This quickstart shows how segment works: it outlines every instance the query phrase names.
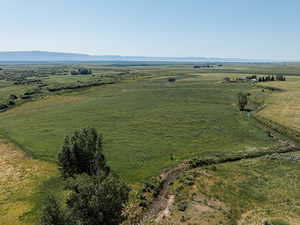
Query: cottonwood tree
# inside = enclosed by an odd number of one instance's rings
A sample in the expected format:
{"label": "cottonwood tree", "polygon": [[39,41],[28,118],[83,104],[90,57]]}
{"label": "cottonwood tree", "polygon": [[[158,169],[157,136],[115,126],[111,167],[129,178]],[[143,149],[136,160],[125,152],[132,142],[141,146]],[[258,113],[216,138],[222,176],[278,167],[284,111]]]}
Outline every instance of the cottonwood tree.
{"label": "cottonwood tree", "polygon": [[66,137],[62,146],[61,150],[58,155],[58,161],[59,169],[63,177],[66,178],[74,176],[76,174],[80,174],[85,173],[89,175],[95,175],[101,171],[104,171],[107,175],[109,172],[109,168],[106,164],[105,158],[103,154],[102,143],[102,137],[98,134],[94,128],[85,128],[74,132],[74,134],[70,137]]}
{"label": "cottonwood tree", "polygon": [[248,94],[243,93],[239,93],[238,96],[238,104],[240,111],[244,111],[245,108],[248,103]]}
{"label": "cottonwood tree", "polygon": [[41,219],[41,225],[116,225],[121,223],[124,219],[122,212],[125,205],[128,201],[129,195],[129,187],[116,176],[111,173],[106,165],[105,158],[102,152],[102,139],[93,128],[86,128],[75,132],[71,137],[66,137],[58,157],[59,159],[59,168],[66,182],[66,189],[70,191],[66,203],[66,207],[61,208],[55,198],[51,197],[44,204]]}
{"label": "cottonwood tree", "polygon": [[67,213],[69,215],[69,224],[92,225],[116,225],[122,222],[124,218],[122,214],[123,209],[128,200],[129,194],[129,189],[127,185],[111,174],[107,176],[103,173],[101,173],[96,176],[91,177],[86,175],[87,174],[80,175],[73,180],[73,184],[69,185],[69,189],[72,191],[67,202]]}

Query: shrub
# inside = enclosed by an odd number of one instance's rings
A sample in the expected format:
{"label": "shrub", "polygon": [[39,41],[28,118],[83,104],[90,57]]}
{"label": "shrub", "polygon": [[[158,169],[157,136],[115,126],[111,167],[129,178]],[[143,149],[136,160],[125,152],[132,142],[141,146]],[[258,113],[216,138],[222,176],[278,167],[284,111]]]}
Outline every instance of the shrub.
{"label": "shrub", "polygon": [[21,95],[20,98],[25,100],[26,99],[31,99],[31,96],[29,95]]}
{"label": "shrub", "polygon": [[63,212],[55,198],[51,195],[48,195],[46,199],[44,200],[41,212],[40,225],[66,225],[65,217]]}
{"label": "shrub", "polygon": [[128,200],[129,194],[129,189],[127,185],[119,180],[118,178],[112,175],[107,176],[103,173],[101,173],[96,176],[80,175],[73,179],[73,185],[69,186],[72,191],[67,202],[67,211],[70,216],[70,224],[92,225],[96,225],[100,224],[105,225],[115,225],[123,221],[122,211],[125,204]]}
{"label": "shrub", "polygon": [[186,176],[183,181],[184,184],[187,185],[193,185],[194,183],[194,178],[191,176]]}
{"label": "shrub", "polygon": [[9,99],[10,99],[14,100],[18,98],[16,95],[11,94],[9,97]]}
{"label": "shrub", "polygon": [[31,89],[33,90],[28,90],[23,94],[26,95],[33,95],[41,92],[40,89]]}
{"label": "shrub", "polygon": [[187,202],[186,201],[182,201],[177,204],[177,209],[180,211],[185,211],[187,208]]}
{"label": "shrub", "polygon": [[77,224],[84,225],[117,225],[125,219],[122,215],[122,213],[124,206],[128,201],[129,195],[129,189],[127,185],[119,180],[116,176],[110,175],[106,175],[102,172],[95,176],[90,176],[86,174],[79,175],[69,179],[66,188],[71,191],[67,200],[67,208],[63,210],[53,196],[48,196],[42,207],[41,220],[41,225],[66,225],[68,224],[73,225]]}
{"label": "shrub", "polygon": [[0,110],[4,110],[8,108],[8,106],[4,104],[0,104]]}
{"label": "shrub", "polygon": [[265,221],[264,225],[290,225],[288,222],[282,219],[274,219],[266,221]]}
{"label": "shrub", "polygon": [[7,103],[7,105],[15,105],[15,102],[11,100],[8,100]]}
{"label": "shrub", "polygon": [[168,78],[168,81],[171,82],[176,82],[176,78]]}

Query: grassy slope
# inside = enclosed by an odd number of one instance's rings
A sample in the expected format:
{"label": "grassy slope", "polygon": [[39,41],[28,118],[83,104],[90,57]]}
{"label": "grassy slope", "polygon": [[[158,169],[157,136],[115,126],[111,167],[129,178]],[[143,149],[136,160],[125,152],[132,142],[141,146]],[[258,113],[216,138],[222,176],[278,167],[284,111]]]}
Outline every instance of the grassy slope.
{"label": "grassy slope", "polygon": [[272,82],[264,83],[264,86],[277,87],[286,91],[280,92],[275,92],[271,95],[266,98],[267,107],[258,114],[262,116],[272,120],[280,124],[293,129],[300,131],[300,113],[299,115],[300,109],[300,77],[287,77],[287,82]]}
{"label": "grassy slope", "polygon": [[[0,145],[0,151],[1,155],[0,162],[0,225],[23,225],[32,224],[32,222],[37,220],[37,202],[40,201],[40,191],[39,187],[44,181],[57,173],[54,165],[36,160],[33,160],[27,157],[15,146],[8,142],[4,141],[1,136]],[[48,186],[42,190],[48,192],[49,191]]]}
{"label": "grassy slope", "polygon": [[75,129],[87,126],[96,127],[98,131],[104,135],[105,141],[105,152],[112,167],[129,182],[135,182],[142,181],[151,176],[158,174],[161,169],[175,162],[170,159],[172,153],[178,161],[196,155],[214,155],[229,151],[239,151],[248,147],[268,146],[271,142],[264,132],[254,126],[252,121],[239,113],[234,105],[238,91],[252,89],[248,84],[225,84],[219,82],[223,76],[183,76],[174,84],[170,84],[164,79],[150,79],[124,82],[119,84],[93,88],[60,96],[50,96],[41,100],[24,104],[0,115],[1,127],[1,132],[24,148],[29,153],[39,159],[55,161],[56,155],[65,135],[72,133]]}
{"label": "grassy slope", "polygon": [[[266,157],[259,159],[243,160],[239,162],[229,163],[201,169],[196,169],[187,173],[180,181],[176,181],[172,187],[176,196],[175,204],[171,211],[171,217],[163,221],[162,224],[199,224],[199,220],[204,225],[224,224],[225,225],[252,225],[263,224],[265,220],[276,221],[285,221],[289,223],[273,223],[277,225],[289,224],[294,225],[299,224],[300,216],[300,179],[298,172],[300,168],[299,159],[299,154],[294,153],[273,157]],[[187,209],[183,212],[178,211],[179,202],[187,202]],[[193,180],[193,185],[184,185],[187,179]],[[298,159],[295,161],[295,154]]]}

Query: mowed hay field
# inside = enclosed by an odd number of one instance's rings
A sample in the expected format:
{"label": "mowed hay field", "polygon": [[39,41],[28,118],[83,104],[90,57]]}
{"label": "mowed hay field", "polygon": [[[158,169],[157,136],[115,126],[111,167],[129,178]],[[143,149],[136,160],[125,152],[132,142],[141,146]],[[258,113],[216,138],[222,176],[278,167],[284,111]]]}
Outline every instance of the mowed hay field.
{"label": "mowed hay field", "polygon": [[300,220],[300,176],[299,172],[300,166],[300,155],[297,153],[277,154],[256,159],[251,159],[228,163],[196,169],[185,173],[185,175],[176,180],[171,187],[171,195],[173,195],[175,200],[167,217],[158,223],[152,223],[165,225],[170,224],[182,224],[186,225],[191,224],[212,225],[216,224],[233,225],[261,225],[268,221],[272,224],[281,225],[298,225]]}
{"label": "mowed hay field", "polygon": [[27,103],[0,114],[1,133],[20,146],[30,155],[37,159],[55,162],[57,154],[65,136],[70,134],[75,130],[86,126],[94,127],[104,136],[105,152],[111,167],[128,182],[134,183],[144,181],[148,178],[159,174],[161,170],[193,156],[200,156],[221,155],[227,152],[241,151],[253,147],[263,147],[272,145],[272,141],[263,130],[259,129],[252,120],[237,110],[236,104],[238,92],[256,89],[250,84],[237,83],[233,84],[221,82],[226,74],[216,75],[183,75],[177,75],[177,83],[169,83],[166,77],[157,77],[125,81],[113,85],[109,85],[72,92],[67,92],[54,96],[46,96],[39,100]]}
{"label": "mowed hay field", "polygon": [[262,111],[260,111],[258,115],[262,116],[278,123],[282,125],[300,132],[300,76],[287,76],[287,81],[283,82],[269,82],[263,83],[263,86],[274,87],[282,89],[282,91],[273,91],[272,95],[267,95],[265,100],[266,106]]}

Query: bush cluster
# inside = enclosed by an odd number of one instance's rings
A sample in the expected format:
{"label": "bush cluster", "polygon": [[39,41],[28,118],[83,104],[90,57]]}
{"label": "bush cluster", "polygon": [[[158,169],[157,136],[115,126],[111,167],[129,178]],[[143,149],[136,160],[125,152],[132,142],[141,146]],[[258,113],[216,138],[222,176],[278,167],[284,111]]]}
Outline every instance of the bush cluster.
{"label": "bush cluster", "polygon": [[109,82],[99,81],[95,81],[97,82],[92,82],[84,84],[77,84],[69,85],[65,85],[50,87],[46,88],[49,90],[47,91],[54,92],[64,90],[71,90],[75,89],[86,88],[90,87],[103,85],[108,84],[112,84],[115,82]]}
{"label": "bush cluster", "polygon": [[10,95],[7,99],[1,102],[0,103],[0,111],[6,110],[7,109],[11,106],[15,105],[15,101],[18,97],[15,95]]}

